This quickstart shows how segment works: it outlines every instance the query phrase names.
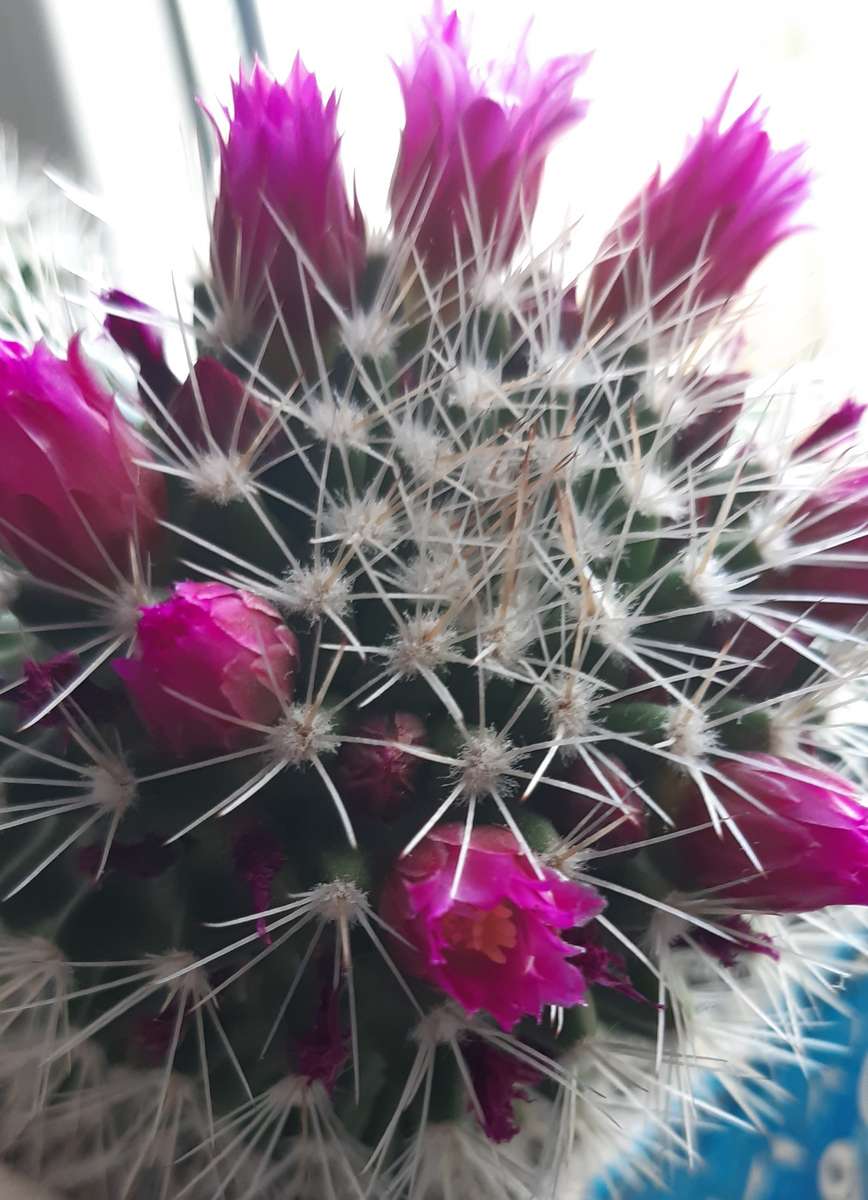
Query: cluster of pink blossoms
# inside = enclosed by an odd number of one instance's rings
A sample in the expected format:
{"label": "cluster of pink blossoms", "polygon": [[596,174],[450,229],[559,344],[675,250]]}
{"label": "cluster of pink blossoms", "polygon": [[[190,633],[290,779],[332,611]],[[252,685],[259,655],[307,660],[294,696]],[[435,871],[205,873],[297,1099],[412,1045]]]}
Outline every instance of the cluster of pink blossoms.
{"label": "cluster of pink blossoms", "polygon": [[[142,407],[162,437],[147,437],[125,419],[73,338],[64,358],[46,347],[0,342],[0,543],[27,593],[40,588],[55,601],[107,609],[127,650],[112,657],[110,687],[126,689],[125,737],[146,737],[150,755],[182,771],[198,758],[242,755],[278,743],[277,730],[290,726],[307,703],[300,685],[318,651],[302,622],[291,629],[276,605],[240,585],[229,554],[210,579],[180,579],[162,442],[243,473],[251,461],[276,469],[299,452],[299,433],[236,368],[240,360],[274,356],[276,330],[302,378],[314,344],[338,337],[341,315],[356,313],[367,256],[365,226],[340,168],[336,96],[323,100],[314,76],[297,59],[285,84],[273,80],[259,63],[234,84],[212,230],[209,291],[219,330],[238,356],[203,353],[183,381],[170,371],[149,310],[121,292],[107,293],[109,333],[138,365]],[[538,864],[515,832],[488,814],[472,828],[445,815],[403,854],[396,833],[422,792],[426,767],[438,758],[430,707],[345,711],[335,731],[335,791],[380,858],[389,847],[375,902],[396,964],[470,1017],[487,1013],[505,1032],[552,1009],[583,1006],[595,985],[641,1001],[617,948],[603,946],[593,924],[606,905],[591,873],[570,876],[566,855]],[[412,245],[414,268],[446,294],[468,274],[503,271],[511,261],[535,211],[546,155],[555,137],[584,117],[588,105],[572,95],[587,58],[566,55],[533,74],[522,57],[498,78],[473,71],[456,16],[436,12],[399,77],[407,117],[389,195],[397,236]],[[753,105],[727,125],[728,92],[668,180],[655,174],[605,239],[583,294],[566,293],[559,318],[563,339],[631,340],[650,319],[664,328],[689,310],[702,328],[743,288],[756,265],[790,232],[808,184],[798,149],[774,150]],[[750,749],[707,760],[723,828],[709,821],[706,789],[682,780],[673,788],[669,816],[686,835],[670,858],[673,889],[711,894],[739,912],[731,929],[743,934],[742,916],[868,903],[868,812],[852,784],[801,746],[799,758]],[[868,611],[868,471],[830,469],[829,478],[785,513],[786,564],[759,564],[743,594],[775,597],[775,612],[756,624],[734,615],[708,623],[708,644],[747,663],[738,688],[754,704],[778,695],[794,675],[819,627],[847,635]],[[595,850],[630,857],[654,839],[655,828],[632,762],[624,758],[570,757],[538,788],[532,807],[566,840],[609,804],[618,818],[596,838]],[[696,415],[678,431],[671,462],[699,467],[723,454],[744,399],[745,376],[734,373],[695,380]],[[267,921],[292,850],[269,832],[265,809],[232,833],[231,868],[258,912],[257,934],[267,948],[276,940]],[[516,1130],[510,1106],[537,1078],[480,1043],[468,1049],[489,1136],[506,1141]],[[333,1089],[349,1054],[337,992],[326,983],[308,1036],[297,1040],[300,1071]],[[90,879],[109,869],[148,879],[173,867],[175,854],[150,834],[109,847],[79,847],[79,868]],[[66,654],[25,668],[18,713],[30,720],[74,680],[80,660]],[[797,448],[802,461],[849,443],[862,412],[850,401]],[[170,1008],[139,1027],[139,1051],[149,1062],[162,1056],[176,1019]],[[50,720],[104,721],[83,687],[52,712]],[[651,705],[669,703],[668,693],[638,672],[627,684]],[[285,756],[308,753],[299,733]],[[701,400],[711,394],[727,401],[703,410]],[[301,498],[294,507],[308,516],[317,506]],[[745,840],[763,867],[745,855]]]}

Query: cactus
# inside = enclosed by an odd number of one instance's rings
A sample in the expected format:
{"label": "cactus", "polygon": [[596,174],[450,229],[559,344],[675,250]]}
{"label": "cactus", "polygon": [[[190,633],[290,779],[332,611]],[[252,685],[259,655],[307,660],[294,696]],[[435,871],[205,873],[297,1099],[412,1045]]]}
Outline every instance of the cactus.
{"label": "cactus", "polygon": [[[522,59],[498,83],[471,70],[457,19],[436,9],[400,78],[408,115],[392,189],[393,229],[370,237],[340,173],[334,96],[325,101],[299,59],[284,86],[258,66],[237,82],[215,206],[209,274],[196,287],[194,321],[179,321],[189,365],[183,381],[165,363],[160,331],[172,323],[117,290],[105,294],[109,332],[140,372],[122,410],[76,336],[63,357],[44,346],[0,345],[0,419],[9,453],[0,473],[4,590],[25,650],[6,692],[2,880],[0,1134],[7,1157],[68,1196],[313,1200],[573,1196],[600,1171],[656,1176],[655,1157],[693,1153],[695,1122],[720,1112],[698,1086],[707,1064],[750,1121],[773,1109],[774,1084],[745,1065],[757,1054],[803,1056],[811,994],[830,994],[845,970],[828,956],[837,925],[819,909],[868,903],[868,815],[859,794],[862,739],[840,710],[862,675],[868,476],[852,460],[860,409],[851,400],[770,462],[750,407],[761,389],[733,366],[740,293],[755,264],[789,231],[807,182],[797,151],[773,151],[753,107],[726,125],[726,97],[669,180],[654,179],[625,212],[579,285],[562,277],[555,250],[532,256],[525,242],[549,142],[587,107],[571,95],[586,60],[566,56],[533,75]],[[837,924],[859,941],[859,914],[841,909]],[[658,1150],[633,1141],[648,1121]]]}

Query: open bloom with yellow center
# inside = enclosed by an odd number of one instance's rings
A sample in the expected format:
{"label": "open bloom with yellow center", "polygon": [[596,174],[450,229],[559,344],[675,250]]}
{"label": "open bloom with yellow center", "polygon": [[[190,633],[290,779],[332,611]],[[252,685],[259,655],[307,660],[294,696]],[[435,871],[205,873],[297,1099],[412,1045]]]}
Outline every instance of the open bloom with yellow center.
{"label": "open bloom with yellow center", "polygon": [[527,1014],[538,1018],[546,1005],[574,1006],[585,1001],[586,981],[579,967],[568,960],[577,952],[560,937],[560,931],[584,925],[602,910],[604,901],[592,888],[566,880],[547,868],[539,878],[511,832],[503,828],[481,827],[473,832],[458,883],[454,887],[463,835],[461,825],[437,827],[411,854],[397,861],[384,887],[380,908],[383,918],[405,941],[395,941],[395,953],[406,969],[454,998],[471,1014],[485,1009],[507,1031]]}

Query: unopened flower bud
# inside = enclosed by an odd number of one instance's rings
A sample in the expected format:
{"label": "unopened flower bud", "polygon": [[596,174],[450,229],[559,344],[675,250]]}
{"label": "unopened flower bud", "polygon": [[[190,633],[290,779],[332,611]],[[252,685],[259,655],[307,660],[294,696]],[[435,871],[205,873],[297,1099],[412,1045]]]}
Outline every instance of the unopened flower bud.
{"label": "unopened flower bud", "polygon": [[[737,906],[747,912],[808,912],[834,904],[868,905],[868,811],[851,782],[829,770],[756,752],[734,760],[716,760],[713,765],[728,783],[714,782],[714,794],[728,816],[719,835],[710,823],[706,797],[695,784],[689,786],[678,808],[678,826],[696,830],[675,842],[678,856],[672,855],[679,885],[696,892],[712,888],[715,900]],[[758,872],[727,825],[733,821],[760,861],[762,870]]]}
{"label": "unopened flower bud", "polygon": [[203,356],[196,362],[191,374],[175,395],[168,410],[173,421],[195,449],[204,452],[217,450],[225,454],[257,452],[273,440],[280,425],[268,429],[269,413],[266,407],[238,377],[214,358]]}
{"label": "unopened flower bud", "polygon": [[240,748],[262,736],[255,726],[272,724],[291,697],[298,658],[296,636],[282,624],[278,613],[264,600],[221,583],[177,583],[169,600],[142,609],[138,626],[135,658],[115,660],[115,670],[126,683],[140,716],[157,743],[178,756]]}
{"label": "unopened flower bud", "polygon": [[673,318],[686,297],[697,332],[715,307],[740,291],[755,268],[776,244],[794,231],[793,216],[807,195],[809,175],[799,163],[802,147],[773,151],[755,102],[726,128],[722,128],[731,87],[689,148],[677,170],[665,181],[658,170],[604,240],[590,278],[587,299],[587,318],[593,331],[620,324],[635,314],[652,314],[659,323]]}
{"label": "unopened flower bud", "polygon": [[145,554],[156,546],[165,500],[161,475],[140,465],[149,462],[151,454],[84,362],[78,338],[72,338],[66,359],[56,358],[42,342],[30,352],[13,342],[0,342],[0,514],[0,544],[38,579],[81,588],[84,581],[116,587],[121,577],[128,577],[133,549]]}
{"label": "unopened flower bud", "polygon": [[412,64],[398,71],[404,101],[406,118],[391,188],[391,205],[396,225],[411,238],[428,271],[437,277],[468,266],[480,256],[492,270],[508,262],[535,210],[546,154],[557,136],[584,116],[588,103],[572,98],[575,81],[588,65],[589,56],[562,56],[551,61],[533,75],[524,55],[481,79],[472,73],[456,13],[446,15],[439,9],[428,20],[424,35],[418,40]]}
{"label": "unopened flower bud", "polygon": [[324,104],[316,79],[297,57],[285,85],[274,81],[259,62],[233,85],[234,108],[227,138],[220,144],[220,184],[212,225],[211,260],[213,286],[228,338],[241,341],[254,331],[265,332],[279,313],[293,338],[302,345],[310,341],[306,293],[317,328],[331,323],[334,313],[319,292],[324,286],[338,303],[346,303],[364,258],[364,225],[357,205],[350,205],[340,164],[336,97],[333,93]]}
{"label": "unopened flower bud", "polygon": [[342,745],[338,763],[341,790],[347,801],[372,814],[388,820],[398,815],[403,801],[410,796],[421,760],[400,746],[421,745],[425,739],[425,728],[421,720],[412,714],[400,712],[388,715],[369,717],[353,728],[347,736],[371,740],[371,744],[355,743],[349,740]]}

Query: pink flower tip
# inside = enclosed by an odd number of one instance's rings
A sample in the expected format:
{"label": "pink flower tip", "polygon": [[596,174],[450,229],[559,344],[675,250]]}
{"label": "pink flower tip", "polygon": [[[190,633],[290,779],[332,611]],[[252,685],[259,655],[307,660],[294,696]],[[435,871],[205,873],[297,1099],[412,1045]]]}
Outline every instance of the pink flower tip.
{"label": "pink flower tip", "polygon": [[651,311],[658,325],[691,316],[696,332],[721,303],[741,291],[754,269],[778,243],[795,231],[794,216],[808,194],[809,174],[801,162],[803,147],[774,151],[756,101],[724,128],[724,116],[732,90],[731,84],[714,114],[706,121],[673,174],[664,180],[658,170],[603,241],[589,280],[585,308],[589,332],[618,329]]}
{"label": "pink flower tip", "polygon": [[141,609],[134,657],[113,662],[116,672],[124,681],[143,722],[158,745],[181,758],[199,752],[230,751],[250,744],[262,736],[257,726],[272,724],[291,695],[298,662],[298,645],[294,634],[282,624],[279,614],[263,599],[220,583],[177,583],[169,600]]}
{"label": "pink flower tip", "polygon": [[741,915],[735,915],[717,921],[722,932],[716,933],[706,928],[696,927],[691,930],[690,937],[692,943],[708,954],[714,957],[723,966],[731,968],[737,965],[744,953],[760,954],[777,961],[780,956],[769,935],[755,932],[748,919]]}
{"label": "pink flower tip", "polygon": [[315,78],[297,57],[287,80],[281,85],[257,62],[233,84],[233,108],[227,137],[220,143],[220,184],[212,224],[211,263],[214,289],[228,333],[243,340],[250,332],[267,330],[275,315],[275,302],[294,340],[303,345],[310,337],[306,298],[310,300],[315,327],[319,329],[333,319],[332,309],[322,296],[323,288],[339,303],[346,303],[364,257],[365,239],[364,224],[357,203],[350,204],[339,160],[336,95],[324,101]]}
{"label": "pink flower tip", "polygon": [[405,969],[455,999],[470,1014],[485,1010],[507,1031],[526,1015],[539,1019],[546,1005],[572,1006],[586,1001],[586,980],[573,958],[576,952],[559,934],[585,924],[601,912],[605,903],[593,888],[567,880],[547,867],[538,876],[510,831],[486,825],[473,830],[460,878],[456,876],[463,837],[461,825],[438,826],[410,854],[395,861],[382,891],[379,913],[401,940],[394,940],[393,953]]}
{"label": "pink flower tip", "polygon": [[[235,871],[249,887],[252,904],[257,912],[263,912],[271,907],[273,879],[286,862],[286,855],[272,833],[263,828],[254,827],[239,833],[234,840],[232,850]],[[267,917],[259,916],[256,923],[256,930],[264,944],[270,945],[272,941],[267,925]]]}
{"label": "pink flower tip", "polygon": [[856,401],[854,397],[848,397],[837,409],[824,419],[808,434],[799,442],[794,452],[794,458],[820,458],[833,453],[838,453],[855,443],[863,416],[867,405]]}
{"label": "pink flower tip", "polygon": [[186,381],[177,391],[168,407],[169,414],[177,427],[194,448],[202,453],[219,452],[225,455],[247,455],[260,461],[279,454],[280,428],[263,401],[255,395],[252,384],[244,382],[215,358],[203,356],[198,359]]}
{"label": "pink flower tip", "polygon": [[338,763],[341,792],[351,804],[385,820],[391,820],[399,814],[402,804],[411,794],[421,760],[401,747],[424,744],[426,731],[422,721],[411,713],[398,712],[390,715],[374,715],[362,721],[350,731],[352,737],[370,740],[371,745],[346,741],[341,748]]}
{"label": "pink flower tip", "polygon": [[[679,827],[696,830],[678,841],[679,856],[675,864],[679,885],[694,891],[712,890],[715,899],[746,912],[808,912],[831,905],[868,905],[868,809],[852,783],[827,768],[759,753],[714,762],[714,794],[727,819],[720,837],[709,822],[706,798],[694,784],[690,785],[678,808]],[[751,846],[762,867],[758,871],[727,825],[736,824],[742,838]]]}
{"label": "pink flower tip", "polygon": [[140,374],[140,392],[145,405],[155,398],[162,402],[168,400],[178,386],[178,381],[166,362],[163,336],[156,323],[157,311],[121,289],[111,289],[102,294],[101,299],[108,311],[104,321],[104,328],[118,346],[137,363]]}
{"label": "pink flower tip", "polygon": [[759,576],[755,589],[775,597],[775,606],[835,627],[850,628],[857,624],[868,611],[868,469],[857,467],[834,476],[811,493],[790,512],[787,530],[793,561]]}
{"label": "pink flower tip", "polygon": [[472,70],[456,12],[445,13],[442,4],[435,4],[409,65],[397,69],[405,108],[405,123],[390,192],[392,212],[397,227],[412,239],[429,272],[437,277],[481,259],[492,269],[509,261],[536,207],[545,159],[555,138],[585,115],[587,103],[573,97],[575,82],[587,66],[590,56],[563,56],[550,61],[534,74],[522,48],[513,61],[478,74]]}
{"label": "pink flower tip", "polygon": [[149,468],[150,452],[116,407],[114,399],[88,367],[77,335],[70,341],[66,359],[55,356],[43,342],[29,351],[16,342],[0,341],[0,521],[0,547],[19,561],[38,579],[81,589],[93,584],[117,588],[130,571],[131,551],[135,546],[143,557],[156,548],[166,499],[161,475]]}
{"label": "pink flower tip", "polygon": [[570,942],[578,948],[580,955],[577,961],[588,984],[605,988],[618,992],[634,1002],[643,1004],[648,1002],[646,997],[634,987],[630,977],[625,958],[621,953],[604,944],[595,926],[590,926],[569,937]]}
{"label": "pink flower tip", "polygon": [[330,980],[322,984],[314,1020],[310,1028],[295,1042],[295,1055],[299,1073],[310,1082],[319,1082],[331,1094],[349,1058],[349,1036],[342,1019],[339,988],[334,988]]}
{"label": "pink flower tip", "polygon": [[482,1039],[475,1038],[462,1043],[460,1049],[469,1069],[474,1095],[480,1110],[476,1114],[489,1140],[502,1144],[511,1141],[518,1133],[520,1128],[513,1109],[516,1102],[529,1102],[532,1094],[527,1090],[542,1081],[541,1074],[514,1055],[501,1051]]}

